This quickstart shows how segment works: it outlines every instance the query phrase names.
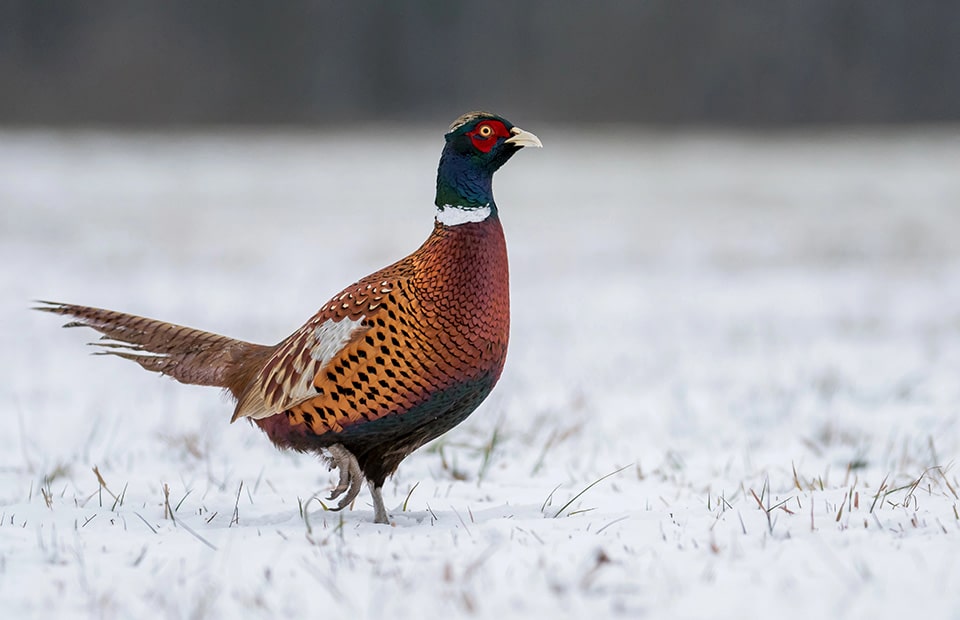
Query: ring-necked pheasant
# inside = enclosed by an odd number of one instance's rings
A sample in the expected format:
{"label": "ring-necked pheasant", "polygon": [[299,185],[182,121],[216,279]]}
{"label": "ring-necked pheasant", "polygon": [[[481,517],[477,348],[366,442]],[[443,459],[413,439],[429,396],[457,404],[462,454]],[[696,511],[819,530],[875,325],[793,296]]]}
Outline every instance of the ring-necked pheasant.
{"label": "ring-necked pheasant", "polygon": [[490,393],[501,374],[507,350],[509,327],[508,265],[505,242],[492,192],[492,174],[524,146],[542,147],[540,139],[499,116],[481,111],[462,115],[450,127],[438,167],[435,228],[425,243],[409,256],[349,286],[323,306],[304,326],[275,346],[258,345],[194,329],[104,309],[48,302],[37,309],[75,318],[64,327],[88,326],[101,333],[101,353],[119,356],[185,383],[226,388],[237,401],[232,420],[251,418],[278,447],[320,453],[339,469],[339,482],[330,495],[339,511],[354,501],[365,478],[370,486],[376,523],[388,523],[380,489],[405,456],[463,421]]}

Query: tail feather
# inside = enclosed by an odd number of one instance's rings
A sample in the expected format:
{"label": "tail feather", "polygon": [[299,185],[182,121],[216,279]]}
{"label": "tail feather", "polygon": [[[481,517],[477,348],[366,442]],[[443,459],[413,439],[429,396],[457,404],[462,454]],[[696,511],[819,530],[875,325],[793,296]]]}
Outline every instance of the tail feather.
{"label": "tail feather", "polygon": [[63,327],[90,327],[103,335],[99,340],[89,344],[102,348],[95,354],[116,356],[135,362],[145,369],[169,376],[183,383],[228,388],[236,397],[244,388],[246,383],[274,348],[234,339],[204,331],[138,316],[104,309],[55,302],[40,301],[34,309],[74,318]]}

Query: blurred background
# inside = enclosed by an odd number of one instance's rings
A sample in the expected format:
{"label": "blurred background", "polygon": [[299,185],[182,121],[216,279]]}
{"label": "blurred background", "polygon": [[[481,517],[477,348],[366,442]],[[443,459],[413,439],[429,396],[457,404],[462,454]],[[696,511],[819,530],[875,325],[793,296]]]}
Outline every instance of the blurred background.
{"label": "blurred background", "polygon": [[960,117],[960,3],[941,1],[840,0],[704,2],[600,0],[565,7],[549,0],[467,3],[436,1],[346,3],[300,0],[285,2],[225,2],[104,0],[97,2],[6,0],[0,4],[0,123],[75,125],[318,124],[365,121],[448,121],[466,109],[491,108],[520,121],[767,126],[819,123],[906,123],[954,121]]}

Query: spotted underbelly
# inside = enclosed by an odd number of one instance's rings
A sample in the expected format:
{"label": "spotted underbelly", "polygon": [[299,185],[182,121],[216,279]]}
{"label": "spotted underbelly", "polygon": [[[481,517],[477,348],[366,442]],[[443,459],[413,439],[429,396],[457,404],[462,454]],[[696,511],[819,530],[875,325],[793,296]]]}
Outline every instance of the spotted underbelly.
{"label": "spotted underbelly", "polygon": [[498,377],[495,373],[480,378],[467,381],[433,393],[405,411],[390,413],[378,418],[344,426],[340,431],[317,434],[307,423],[291,424],[287,415],[282,413],[255,421],[279,447],[290,448],[300,451],[317,451],[327,446],[338,443],[359,449],[366,445],[379,445],[395,443],[407,449],[407,453],[453,428],[471,414],[491,392]]}

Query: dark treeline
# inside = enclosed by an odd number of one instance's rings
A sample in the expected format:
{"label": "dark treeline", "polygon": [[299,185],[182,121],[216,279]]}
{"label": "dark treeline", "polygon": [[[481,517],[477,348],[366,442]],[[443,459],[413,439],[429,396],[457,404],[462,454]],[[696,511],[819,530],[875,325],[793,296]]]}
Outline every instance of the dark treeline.
{"label": "dark treeline", "polygon": [[311,1],[233,2],[105,0],[91,1],[6,0],[0,3],[0,123],[55,123],[187,124],[200,123],[323,123],[448,118],[474,106],[501,110],[513,117],[553,121],[770,125],[812,123],[886,123],[960,120],[960,1],[743,0],[739,2],[667,0],[598,0],[576,4],[545,0],[464,3],[433,0],[342,3]]}

